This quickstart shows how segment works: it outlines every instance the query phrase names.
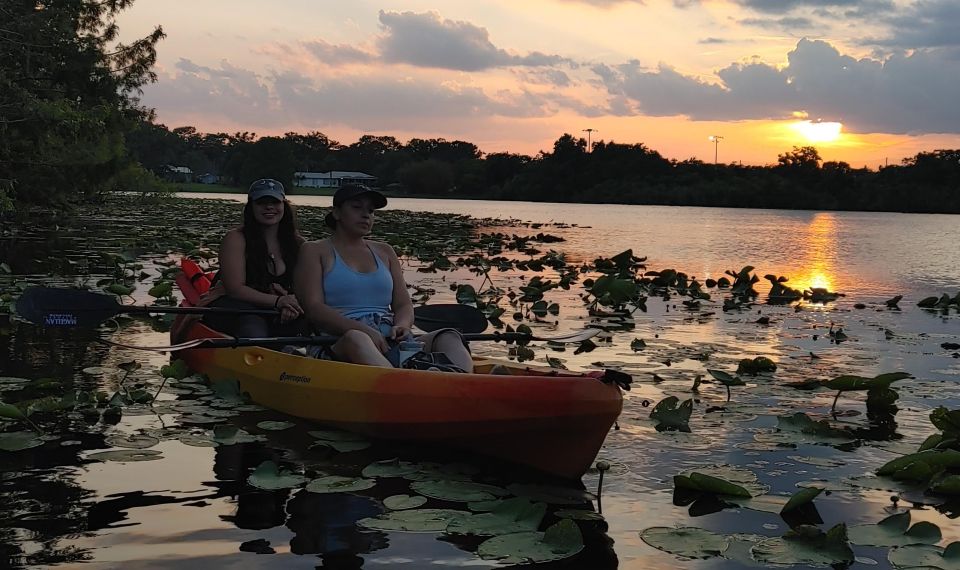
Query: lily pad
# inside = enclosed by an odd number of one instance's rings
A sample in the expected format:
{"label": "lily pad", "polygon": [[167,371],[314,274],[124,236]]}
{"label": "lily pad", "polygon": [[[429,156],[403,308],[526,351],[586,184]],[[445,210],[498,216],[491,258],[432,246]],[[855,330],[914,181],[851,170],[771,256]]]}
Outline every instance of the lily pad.
{"label": "lily pad", "polygon": [[262,421],[257,423],[257,427],[264,430],[271,431],[280,431],[288,429],[293,427],[297,424],[291,422],[283,421]]}
{"label": "lily pad", "polygon": [[211,436],[207,435],[184,434],[178,438],[181,443],[195,447],[216,447],[220,444],[213,440]]}
{"label": "lily pad", "polygon": [[744,468],[731,465],[704,465],[683,473],[681,475],[691,477],[695,472],[701,475],[722,480],[743,488],[747,490],[749,496],[759,496],[764,494],[769,490],[768,486],[760,482],[756,475],[751,470]]}
{"label": "lily pad", "polygon": [[87,459],[99,461],[131,462],[142,461],[149,461],[162,459],[163,457],[160,451],[150,450],[139,450],[132,449],[128,450],[116,450],[93,453],[87,456]]}
{"label": "lily pad", "polygon": [[888,554],[888,561],[899,569],[938,568],[942,570],[960,570],[960,540],[951,543],[942,549],[933,545],[913,545],[892,549]]}
{"label": "lily pad", "polygon": [[222,445],[230,445],[263,441],[267,441],[265,437],[259,434],[255,435],[239,429],[235,426],[228,425],[214,427],[213,441]]}
{"label": "lily pad", "polygon": [[247,482],[251,485],[261,489],[267,490],[288,489],[298,487],[308,480],[306,477],[278,467],[273,461],[263,461],[247,479]]}
{"label": "lily pad", "polygon": [[848,563],[854,560],[853,552],[849,545],[845,525],[839,524],[825,533],[815,526],[801,525],[789,531],[782,537],[771,538],[763,541],[751,548],[751,554],[756,561],[765,564],[808,565],[806,566],[822,567]]}
{"label": "lily pad", "polygon": [[578,505],[596,500],[596,496],[584,490],[566,487],[545,485],[521,484],[512,484],[507,487],[508,491],[514,495],[526,497],[534,501],[540,501],[554,505]]}
{"label": "lily pad", "polygon": [[442,480],[444,481],[418,481],[411,483],[410,488],[415,491],[425,496],[441,500],[460,502],[486,501],[509,494],[506,490],[500,487],[466,481]]}
{"label": "lily pad", "polygon": [[393,458],[393,459],[375,462],[368,465],[362,470],[362,475],[369,478],[380,477],[399,477],[416,472],[419,469],[417,464]]}
{"label": "lily pad", "polygon": [[18,431],[16,432],[6,432],[0,433],[0,450],[12,452],[38,447],[44,445],[44,440],[39,438],[35,432],[25,431]]}
{"label": "lily pad", "polygon": [[190,374],[190,370],[184,361],[178,359],[173,361],[168,365],[161,366],[159,370],[160,374],[165,378],[173,378],[180,381],[184,381]]}
{"label": "lily pad", "polygon": [[913,544],[936,544],[941,540],[942,534],[939,528],[935,524],[923,521],[910,527],[910,511],[892,515],[875,524],[851,526],[848,532],[850,541],[854,544],[882,547],[906,546]]}
{"label": "lily pad", "polygon": [[533,503],[524,497],[516,497],[502,501],[489,512],[461,518],[452,522],[446,529],[447,533],[456,534],[486,536],[494,536],[522,532],[536,531],[542,521],[547,509],[546,503]]}
{"label": "lily pad", "polygon": [[363,528],[388,532],[392,531],[413,532],[443,532],[451,522],[465,516],[469,516],[468,512],[448,509],[415,509],[411,510],[392,511],[376,517],[364,518],[357,521],[357,525]]}
{"label": "lily pad", "polygon": [[16,405],[0,402],[0,419],[21,420],[26,418],[26,415],[22,409]]}
{"label": "lily pad", "polygon": [[689,423],[693,408],[693,403],[692,399],[687,399],[682,402],[675,396],[670,396],[658,402],[650,414],[650,418],[658,422],[657,427],[658,430],[669,429],[674,429],[686,432],[690,432]]}
{"label": "lily pad", "polygon": [[582,533],[573,521],[564,519],[551,526],[544,532],[524,532],[501,535],[487,540],[479,545],[477,552],[480,557],[486,559],[496,559],[506,563],[539,563],[560,560],[571,557],[581,551],[584,547]]}
{"label": "lily pad", "polygon": [[689,476],[683,475],[676,475],[674,478],[674,484],[677,489],[683,489],[697,491],[705,493],[735,497],[750,497],[751,493],[743,487],[719,478],[697,472],[693,472]]}
{"label": "lily pad", "polygon": [[780,512],[782,514],[790,512],[806,505],[812,503],[813,499],[820,495],[823,490],[815,487],[807,487],[801,489],[792,495]]}
{"label": "lily pad", "polygon": [[402,494],[400,495],[393,495],[388,497],[383,500],[384,506],[392,510],[400,510],[415,509],[425,504],[429,500],[425,497]]}
{"label": "lily pad", "polygon": [[143,434],[113,434],[105,438],[105,443],[113,447],[118,447],[134,449],[144,449],[152,447],[160,443],[158,438]]}
{"label": "lily pad", "polygon": [[641,539],[650,546],[669,553],[686,558],[695,558],[704,559],[722,555],[730,545],[727,537],[696,527],[650,527],[640,533]]}
{"label": "lily pad", "polygon": [[315,493],[328,493],[351,492],[365,490],[374,487],[376,482],[370,479],[346,477],[331,475],[314,479],[307,484],[306,490]]}

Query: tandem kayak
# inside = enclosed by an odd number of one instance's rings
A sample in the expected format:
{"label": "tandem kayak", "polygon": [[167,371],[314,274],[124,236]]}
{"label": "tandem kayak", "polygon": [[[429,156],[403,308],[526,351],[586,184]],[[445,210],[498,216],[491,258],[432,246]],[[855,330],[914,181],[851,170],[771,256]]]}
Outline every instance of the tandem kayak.
{"label": "tandem kayak", "polygon": [[[211,381],[235,379],[255,403],[288,414],[375,438],[402,440],[465,450],[523,465],[567,479],[579,479],[590,467],[622,408],[622,393],[616,382],[605,380],[603,372],[576,373],[477,358],[473,374],[374,367],[309,358],[260,347],[192,348],[179,353],[192,370],[207,375]],[[187,324],[179,340],[226,337],[198,321]],[[496,375],[490,373],[494,365],[499,365]]]}

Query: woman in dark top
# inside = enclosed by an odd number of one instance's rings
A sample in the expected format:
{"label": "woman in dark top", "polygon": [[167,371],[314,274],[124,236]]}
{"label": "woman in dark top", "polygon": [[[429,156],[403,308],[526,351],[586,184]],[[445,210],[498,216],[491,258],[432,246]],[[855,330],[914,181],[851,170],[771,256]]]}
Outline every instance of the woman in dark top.
{"label": "woman in dark top", "polygon": [[285,198],[283,184],[273,179],[256,180],[250,187],[243,215],[243,225],[228,232],[221,243],[219,280],[226,294],[210,306],[237,308],[272,308],[280,310],[278,317],[254,315],[218,315],[206,318],[206,322],[219,331],[245,338],[296,334],[303,311],[299,301],[293,293],[293,276],[301,244],[306,240],[299,234],[294,208]]}

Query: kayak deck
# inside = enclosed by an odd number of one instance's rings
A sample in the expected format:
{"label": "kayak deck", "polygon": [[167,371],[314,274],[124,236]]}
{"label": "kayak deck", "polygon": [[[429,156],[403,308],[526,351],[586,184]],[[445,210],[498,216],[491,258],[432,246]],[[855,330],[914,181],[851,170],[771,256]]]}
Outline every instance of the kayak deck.
{"label": "kayak deck", "polygon": [[[590,466],[622,407],[622,396],[618,385],[601,381],[602,373],[577,374],[476,358],[474,374],[386,368],[307,358],[259,347],[184,350],[181,354],[191,369],[205,374],[213,381],[235,378],[254,402],[275,410],[376,438],[418,441],[472,451],[529,466],[565,478],[578,479]],[[188,339],[224,336],[196,321],[185,331]],[[511,374],[489,374],[493,366],[506,367]]]}

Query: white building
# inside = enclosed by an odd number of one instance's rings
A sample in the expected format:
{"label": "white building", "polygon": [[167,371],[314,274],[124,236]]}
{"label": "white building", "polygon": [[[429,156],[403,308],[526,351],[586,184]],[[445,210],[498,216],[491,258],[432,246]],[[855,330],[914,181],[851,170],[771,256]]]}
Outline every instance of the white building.
{"label": "white building", "polygon": [[377,181],[377,177],[362,172],[346,171],[332,171],[328,172],[294,172],[293,184],[298,187],[323,188],[337,188],[346,184],[355,183],[359,183],[367,185],[372,185]]}

